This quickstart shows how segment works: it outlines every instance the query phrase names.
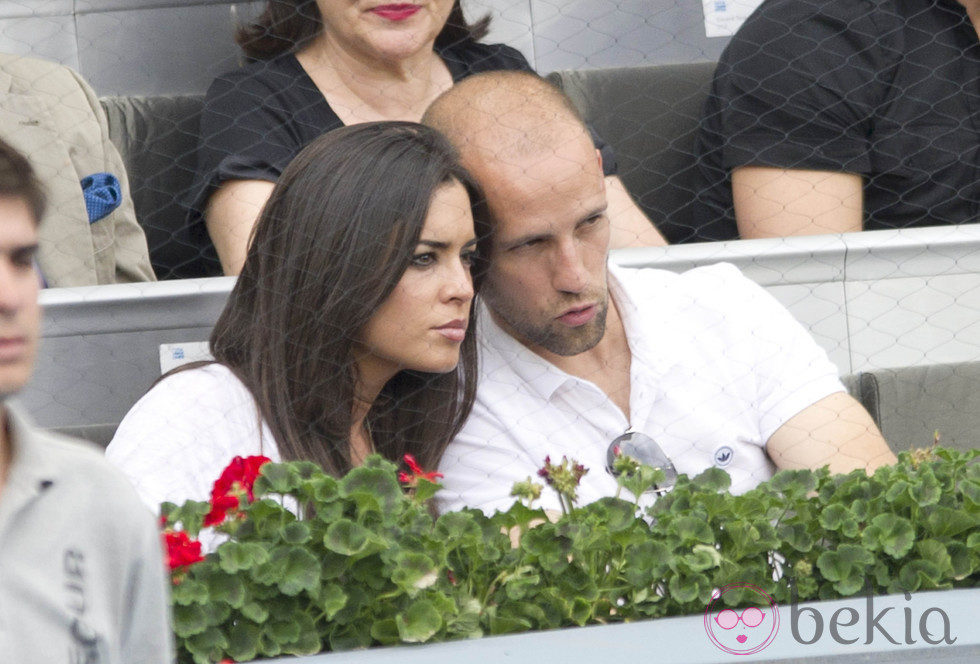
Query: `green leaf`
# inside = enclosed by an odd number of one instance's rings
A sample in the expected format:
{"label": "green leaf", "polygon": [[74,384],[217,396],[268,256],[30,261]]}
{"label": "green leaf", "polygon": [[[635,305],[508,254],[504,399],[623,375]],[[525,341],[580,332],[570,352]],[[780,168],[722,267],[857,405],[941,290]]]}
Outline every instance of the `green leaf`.
{"label": "green leaf", "polygon": [[316,654],[322,651],[323,647],[319,635],[315,629],[312,620],[306,615],[299,617],[300,633],[298,638],[283,648],[283,652],[296,656],[307,656]]}
{"label": "green leaf", "polygon": [[849,511],[845,506],[841,505],[832,504],[823,509],[818,518],[820,525],[824,528],[830,530],[840,530],[845,519],[849,517]]}
{"label": "green leaf", "polygon": [[283,653],[281,645],[266,633],[264,630],[259,639],[259,649],[262,656],[269,657],[275,657]]}
{"label": "green leaf", "polygon": [[300,634],[300,628],[298,623],[293,620],[277,620],[267,622],[264,627],[264,632],[282,646],[298,639]]}
{"label": "green leaf", "polygon": [[592,607],[591,603],[580,597],[576,597],[572,602],[570,617],[573,623],[580,626],[585,625],[588,621],[592,614]]}
{"label": "green leaf", "polygon": [[329,525],[323,540],[324,546],[329,550],[346,556],[361,557],[381,550],[372,532],[363,526],[349,519],[341,519]]}
{"label": "green leaf", "polygon": [[[675,575],[670,578],[668,585],[668,590],[671,598],[680,603],[686,603],[691,602],[697,599],[699,594],[699,587],[695,577],[680,575]],[[705,580],[707,578],[697,575]]]}
{"label": "green leaf", "polygon": [[535,557],[545,571],[556,574],[563,572],[568,565],[567,557],[570,543],[566,537],[557,536],[553,525],[546,523],[527,531],[521,539],[521,549]]}
{"label": "green leaf", "polygon": [[727,491],[731,485],[731,479],[729,474],[723,469],[716,467],[711,467],[706,470],[692,479],[692,485],[697,489],[710,492],[718,492]]}
{"label": "green leaf", "polygon": [[598,592],[594,576],[577,562],[569,567],[556,581],[557,591],[565,597],[579,597],[591,601],[597,600]]}
{"label": "green leaf", "polygon": [[419,503],[424,503],[432,498],[437,492],[443,488],[441,484],[430,481],[424,478],[419,478],[415,490],[415,501]]}
{"label": "green leaf", "polygon": [[481,604],[474,598],[468,597],[459,601],[458,615],[454,618],[447,620],[447,637],[476,638],[484,635],[480,626],[481,612]]}
{"label": "green leaf", "polygon": [[691,516],[680,516],[671,523],[671,530],[676,533],[683,543],[689,543],[698,542],[707,543],[714,543],[714,534],[708,524],[704,519]]}
{"label": "green leaf", "polygon": [[625,559],[624,576],[632,587],[648,587],[655,581],[659,580],[668,569],[668,562],[671,557],[671,552],[665,543],[650,540],[646,540],[629,548],[625,553]]}
{"label": "green leaf", "polygon": [[434,533],[436,538],[445,542],[447,546],[454,548],[478,543],[482,537],[482,532],[473,515],[465,512],[448,512],[440,516],[435,524]]}
{"label": "green leaf", "polygon": [[817,481],[817,476],[810,470],[802,469],[804,470],[783,470],[779,471],[769,480],[768,485],[773,489],[788,496],[794,496],[801,497],[816,489]]}
{"label": "green leaf", "polygon": [[398,631],[402,641],[410,643],[419,643],[427,641],[439,631],[443,623],[442,618],[431,602],[424,600],[413,602],[408,610],[396,616]]}
{"label": "green leaf", "polygon": [[303,481],[296,466],[289,463],[268,463],[263,466],[260,474],[255,483],[255,488],[258,493],[263,494],[270,492],[280,494],[288,494],[299,488]]}
{"label": "green leaf", "polygon": [[395,567],[391,574],[391,580],[411,597],[415,596],[422,590],[431,586],[437,581],[439,569],[429,557],[419,553],[399,551],[394,557],[393,563]]}
{"label": "green leaf", "polygon": [[803,524],[780,524],[777,529],[778,536],[791,547],[797,551],[805,553],[811,551],[815,541]]}
{"label": "green leaf", "polygon": [[[547,517],[544,511],[540,509],[532,509],[528,507],[523,503],[519,501],[515,501],[505,512],[498,512],[493,515],[494,522],[498,524],[501,528],[507,529],[517,526],[526,527],[533,521],[547,521]],[[466,513],[471,514],[476,518],[480,513],[474,510],[467,510]]]}
{"label": "green leaf", "polygon": [[262,629],[257,625],[247,620],[238,620],[229,628],[227,654],[236,661],[250,661],[257,658],[259,650],[259,642]]}
{"label": "green leaf", "polygon": [[253,602],[244,603],[240,610],[243,616],[255,623],[260,624],[265,622],[269,616],[269,612],[260,602]]}
{"label": "green leaf", "polygon": [[284,562],[289,552],[289,548],[284,546],[277,546],[269,555],[269,559],[265,562],[255,567],[251,568],[251,577],[257,582],[264,585],[276,585],[283,580],[285,572]]}
{"label": "green leaf", "polygon": [[520,632],[526,631],[532,628],[532,623],[527,619],[519,616],[509,615],[501,615],[496,611],[496,607],[489,607],[487,611],[487,617],[490,634],[496,635]]}
{"label": "green leaf", "polygon": [[328,584],[321,588],[316,600],[316,606],[322,610],[327,620],[332,620],[337,612],[344,608],[347,602],[347,595],[339,585],[333,584]]}
{"label": "green leaf", "polygon": [[329,631],[327,639],[330,645],[330,649],[336,651],[365,648],[371,644],[370,625],[368,621],[359,621],[335,626]]}
{"label": "green leaf", "polygon": [[941,587],[942,573],[938,566],[928,560],[912,560],[905,564],[901,569],[898,576],[902,589],[908,592],[914,592],[921,589],[926,590]]}
{"label": "green leaf", "polygon": [[303,591],[314,592],[318,587],[320,580],[320,564],[316,557],[306,549],[297,546],[290,548],[284,560],[282,560],[283,570],[282,578],[278,584],[279,589],[285,594],[290,596],[295,595]]}
{"label": "green leaf", "polygon": [[320,505],[331,502],[339,496],[339,489],[337,480],[330,476],[322,475],[311,481],[312,497]]}
{"label": "green leaf", "polygon": [[865,529],[862,539],[862,544],[872,550],[881,550],[894,558],[901,558],[911,549],[915,539],[915,533],[911,523],[906,519],[891,513],[884,513],[873,518],[869,527]]}
{"label": "green leaf", "polygon": [[954,579],[961,580],[969,577],[975,570],[974,561],[967,546],[958,542],[951,542],[947,544],[947,548],[950,558],[951,572]]}
{"label": "green leaf", "polygon": [[937,505],[931,508],[925,520],[926,526],[933,536],[946,537],[953,537],[963,532],[977,530],[980,526],[980,519],[975,515],[971,515],[959,510]]}
{"label": "green leaf", "polygon": [[379,620],[375,620],[371,626],[370,633],[371,637],[378,643],[382,645],[393,645],[400,642],[401,638],[397,622],[394,617]]}
{"label": "green leaf", "polygon": [[220,568],[229,574],[233,574],[241,570],[247,570],[266,562],[269,558],[269,553],[263,546],[257,543],[243,543],[231,540],[223,543],[216,549]]}
{"label": "green leaf", "polygon": [[899,480],[891,484],[885,493],[885,499],[890,503],[897,507],[910,507],[919,503],[915,498],[913,485],[904,480]]}
{"label": "green leaf", "polygon": [[210,512],[211,507],[208,502],[196,501],[187,501],[182,505],[171,510],[168,515],[168,521],[172,523],[179,523],[183,525],[182,530],[186,531],[191,538],[196,538],[202,527],[204,516]]}
{"label": "green leaf", "polygon": [[225,574],[218,572],[219,573],[210,574],[207,583],[208,590],[211,602],[214,603],[222,602],[227,604],[233,608],[240,608],[244,602],[245,594],[245,587],[241,576]]}
{"label": "green leaf", "polygon": [[207,587],[204,583],[193,578],[186,578],[182,582],[171,589],[171,596],[174,603],[179,605],[202,604],[207,604],[209,600]]}
{"label": "green leaf", "polygon": [[[974,507],[980,506],[980,481],[969,479],[965,479],[959,483],[958,489],[962,494],[966,502]],[[972,469],[980,466],[971,466]]]}
{"label": "green leaf", "polygon": [[306,543],[311,538],[311,530],[308,524],[301,521],[294,521],[285,525],[282,529],[282,538],[286,543],[299,545]]}
{"label": "green leaf", "polygon": [[920,558],[927,561],[936,566],[940,575],[944,575],[952,571],[952,562],[946,546],[942,543],[933,539],[921,540],[915,544],[915,549]]}
{"label": "green leaf", "polygon": [[864,573],[867,568],[875,562],[874,555],[858,545],[843,544],[835,551],[826,551],[817,558],[817,566],[824,577],[833,582],[836,590],[844,596],[852,595],[859,591],[863,585]]}
{"label": "green leaf", "polygon": [[186,638],[204,632],[208,625],[207,612],[205,608],[197,604],[185,605],[177,605],[173,607],[173,625],[175,634],[181,638]]}
{"label": "green leaf", "polygon": [[941,488],[937,479],[933,471],[930,466],[924,465],[919,468],[918,486],[915,491],[915,498],[918,505],[921,506],[933,505],[939,501],[941,494]]}
{"label": "green leaf", "polygon": [[611,497],[604,497],[589,506],[603,507],[603,516],[602,527],[610,533],[616,533],[621,532],[635,525],[637,521],[636,508],[632,503]]}
{"label": "green leaf", "polygon": [[714,546],[702,545],[695,545],[692,549],[692,553],[682,557],[690,570],[697,572],[702,571],[716,567],[720,564],[722,558],[720,553]]}
{"label": "green leaf", "polygon": [[222,631],[216,627],[209,627],[204,632],[192,636],[187,642],[188,649],[193,653],[205,655],[215,660],[221,659],[229,645],[228,639]]}
{"label": "green leaf", "polygon": [[540,583],[541,579],[540,575],[536,573],[534,566],[526,565],[519,568],[512,573],[506,576],[502,582],[508,599],[513,600],[521,600]]}
{"label": "green leaf", "polygon": [[402,504],[405,500],[402,490],[395,477],[393,469],[376,468],[370,467],[365,464],[350,471],[345,477],[340,480],[340,492],[342,496],[349,497],[354,500],[358,507],[359,512],[365,510],[379,511],[383,514],[389,514],[395,512],[397,506]]}

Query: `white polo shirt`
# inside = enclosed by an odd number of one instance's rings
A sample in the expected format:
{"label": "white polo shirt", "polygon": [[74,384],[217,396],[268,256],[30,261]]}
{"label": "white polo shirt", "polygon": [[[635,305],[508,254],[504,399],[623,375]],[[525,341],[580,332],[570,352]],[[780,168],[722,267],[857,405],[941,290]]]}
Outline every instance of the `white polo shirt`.
{"label": "white polo shirt", "polygon": [[[654,269],[630,269],[609,265],[609,288],[622,319],[631,353],[630,420],[594,383],[566,374],[516,341],[494,323],[485,307],[481,307],[479,330],[479,388],[473,413],[440,462],[445,490],[437,494],[441,510],[473,506],[489,512],[508,508],[516,500],[509,496],[513,483],[535,476],[547,455],[555,462],[567,455],[590,469],[578,488],[580,505],[616,493],[617,483],[605,470],[608,443],[631,427],[652,437],[670,457],[678,471],[693,476],[716,464],[732,476],[732,492],[744,492],[771,476],[774,469],[764,445],[780,426],[806,407],[833,393],[844,391],[835,367],[806,331],[780,303],[728,263],[677,273]],[[546,487],[538,506],[560,509],[552,489]]]}

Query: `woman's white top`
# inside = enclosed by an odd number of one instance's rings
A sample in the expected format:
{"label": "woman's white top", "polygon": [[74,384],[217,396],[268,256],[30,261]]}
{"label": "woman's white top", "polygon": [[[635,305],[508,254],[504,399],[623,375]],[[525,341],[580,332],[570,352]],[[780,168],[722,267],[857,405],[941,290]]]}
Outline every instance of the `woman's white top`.
{"label": "woman's white top", "polygon": [[270,431],[260,415],[256,402],[244,384],[223,364],[211,364],[203,367],[175,373],[158,383],[136,403],[122,421],[106,451],[106,457],[128,477],[144,502],[157,512],[161,503],[167,501],[180,504],[187,500],[208,500],[214,483],[234,456],[265,455],[275,462],[280,461],[279,451]]}

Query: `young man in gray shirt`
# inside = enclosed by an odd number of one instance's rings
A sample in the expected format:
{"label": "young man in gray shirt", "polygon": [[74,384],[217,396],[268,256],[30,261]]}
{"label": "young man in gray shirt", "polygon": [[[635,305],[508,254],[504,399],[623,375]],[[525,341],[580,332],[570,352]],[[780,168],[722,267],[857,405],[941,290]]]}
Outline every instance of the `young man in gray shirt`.
{"label": "young man in gray shirt", "polygon": [[31,376],[40,331],[39,278],[35,268],[39,223],[44,211],[44,195],[26,158],[0,140],[0,661],[28,663],[111,664],[170,663],[173,657],[164,566],[159,534],[153,519],[124,478],[108,466],[98,451],[71,439],[36,429],[9,400]]}

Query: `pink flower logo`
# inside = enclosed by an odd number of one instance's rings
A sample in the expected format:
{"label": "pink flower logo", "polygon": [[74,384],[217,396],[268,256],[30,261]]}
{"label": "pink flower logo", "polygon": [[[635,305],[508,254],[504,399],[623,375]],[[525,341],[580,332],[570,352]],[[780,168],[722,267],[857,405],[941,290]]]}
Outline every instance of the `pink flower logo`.
{"label": "pink flower logo", "polygon": [[[720,649],[730,654],[747,655],[758,653],[770,645],[775,638],[779,627],[779,616],[778,607],[773,599],[766,593],[752,584],[733,584],[712,592],[712,599],[706,608],[704,620],[705,629],[711,642]],[[743,601],[738,608],[730,608],[718,600],[725,595],[739,591],[742,595]]]}

